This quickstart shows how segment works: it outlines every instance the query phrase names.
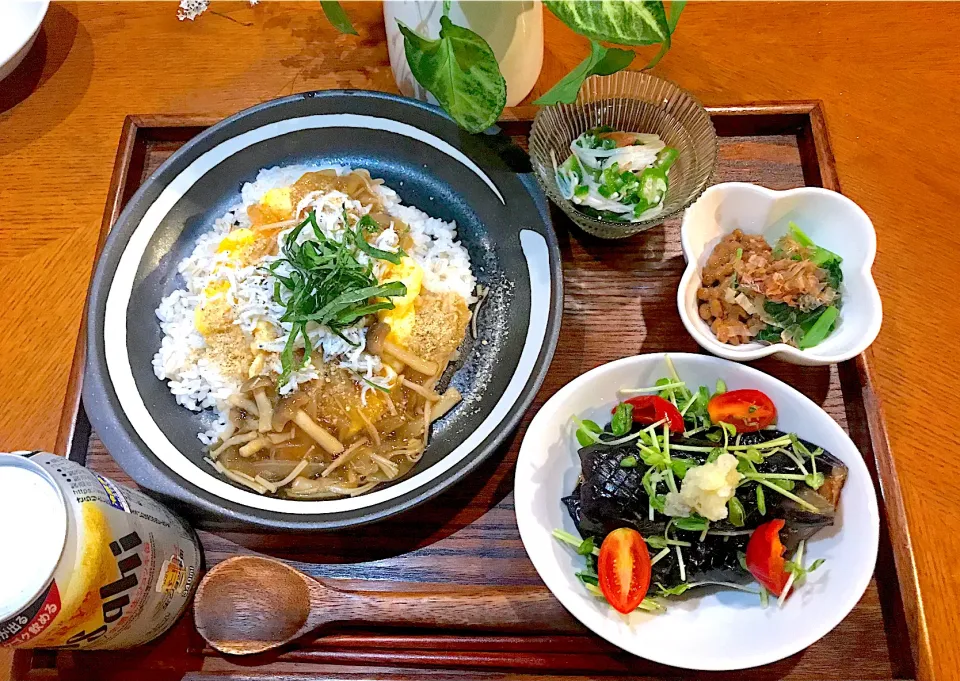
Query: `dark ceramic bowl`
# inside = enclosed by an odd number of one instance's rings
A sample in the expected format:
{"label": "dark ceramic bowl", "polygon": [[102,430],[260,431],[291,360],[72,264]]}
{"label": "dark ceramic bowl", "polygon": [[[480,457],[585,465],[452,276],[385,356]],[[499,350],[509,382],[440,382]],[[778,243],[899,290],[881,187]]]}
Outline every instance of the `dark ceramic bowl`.
{"label": "dark ceramic bowl", "polygon": [[[557,342],[562,304],[560,255],[545,199],[531,176],[528,157],[500,134],[467,135],[435,107],[394,96],[362,91],[326,91],[283,98],[248,109],[206,130],[175,153],[133,196],[111,232],[99,262],[90,295],[84,403],[92,423],[114,458],[139,485],[183,510],[201,524],[219,526],[245,524],[290,530],[344,528],[381,519],[409,508],[441,492],[476,468],[516,426],[544,378]],[[254,180],[260,169],[293,163],[336,164],[365,168],[397,191],[402,201],[457,225],[459,238],[469,252],[478,281],[491,289],[479,315],[477,339],[468,336],[450,380],[465,398],[433,427],[431,441],[422,459],[407,476],[354,498],[302,502],[266,497],[231,483],[203,461],[204,448],[195,435],[203,429],[201,417],[176,404],[165,383],[154,376],[150,362],[163,337],[155,313],[162,297],[184,284],[176,268],[213,221],[239,200],[241,184]]]}

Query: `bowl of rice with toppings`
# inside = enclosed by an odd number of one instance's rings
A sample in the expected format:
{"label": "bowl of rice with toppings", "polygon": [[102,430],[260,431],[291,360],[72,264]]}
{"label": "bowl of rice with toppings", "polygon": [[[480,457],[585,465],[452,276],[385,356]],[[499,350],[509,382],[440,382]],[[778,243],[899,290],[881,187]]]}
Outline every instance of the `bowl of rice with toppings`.
{"label": "bowl of rice with toppings", "polygon": [[250,109],[211,128],[179,150],[141,188],[120,217],[103,251],[91,293],[88,360],[84,399],[93,424],[115,458],[142,487],[177,503],[200,524],[248,523],[284,529],[333,529],[387,517],[434,495],[474,469],[510,431],[533,396],[548,366],[559,328],[559,254],[542,197],[529,177],[502,163],[503,141],[457,147],[460,133],[431,107],[387,95],[333,92],[288,98]]}
{"label": "bowl of rice with toppings", "polygon": [[408,471],[421,457],[429,436],[429,425],[461,401],[458,389],[451,386],[438,393],[437,386],[464,339],[474,306],[482,300],[466,249],[456,239],[456,226],[401,203],[396,193],[363,169],[292,166],[265,169],[241,190],[242,203],[228,211],[198,241],[193,253],[177,265],[186,285],[163,298],[156,313],[165,336],[153,360],[154,371],[184,408],[214,415],[213,423],[197,437],[209,448],[206,461],[224,476],[260,493],[295,499],[318,499],[361,494]]}

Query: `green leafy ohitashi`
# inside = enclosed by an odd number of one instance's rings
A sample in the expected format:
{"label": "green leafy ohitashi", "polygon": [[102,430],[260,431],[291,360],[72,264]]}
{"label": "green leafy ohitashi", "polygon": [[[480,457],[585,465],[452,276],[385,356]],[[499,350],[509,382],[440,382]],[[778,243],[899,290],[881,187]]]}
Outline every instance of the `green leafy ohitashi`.
{"label": "green leafy ohitashi", "polygon": [[834,330],[839,320],[842,301],[842,257],[817,245],[792,221],[786,234],[772,248],[761,235],[746,235],[739,229],[724,237],[715,247],[701,273],[701,286],[698,291],[699,315],[707,323],[720,342],[736,345],[752,341],[767,343],[786,343],[801,349],[811,348],[823,342]]}

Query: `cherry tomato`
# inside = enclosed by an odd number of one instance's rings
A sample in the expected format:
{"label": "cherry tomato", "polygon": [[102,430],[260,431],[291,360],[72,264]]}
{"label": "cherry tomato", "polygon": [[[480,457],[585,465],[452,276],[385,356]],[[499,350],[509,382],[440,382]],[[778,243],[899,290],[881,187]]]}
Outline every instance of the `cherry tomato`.
{"label": "cherry tomato", "polygon": [[608,534],[602,543],[598,560],[599,587],[608,602],[618,611],[626,614],[631,612],[637,608],[646,595],[651,581],[651,562],[645,541],[637,531],[630,528],[620,528]]}
{"label": "cherry tomato", "polygon": [[685,431],[683,417],[677,408],[670,402],[658,396],[646,395],[629,398],[625,402],[633,405],[633,422],[643,424],[652,424],[667,419],[670,431],[681,433]]}
{"label": "cherry tomato", "polygon": [[783,557],[784,547],[780,540],[779,531],[783,528],[785,523],[782,519],[774,519],[763,524],[756,528],[751,536],[746,549],[746,560],[747,568],[757,581],[773,594],[779,597],[787,583],[790,574],[785,571],[785,562]]}
{"label": "cherry tomato", "polygon": [[708,411],[711,421],[715,423],[723,422],[735,426],[738,432],[751,432],[761,430],[774,422],[777,415],[776,407],[770,398],[759,390],[747,389],[741,389],[715,395],[708,403]]}

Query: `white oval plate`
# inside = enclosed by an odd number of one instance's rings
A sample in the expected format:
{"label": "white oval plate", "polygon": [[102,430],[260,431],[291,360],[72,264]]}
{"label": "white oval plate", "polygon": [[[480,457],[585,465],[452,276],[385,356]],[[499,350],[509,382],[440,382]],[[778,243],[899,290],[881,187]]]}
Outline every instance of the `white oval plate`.
{"label": "white oval plate", "polygon": [[573,574],[583,568],[583,558],[551,536],[552,529],[561,528],[576,534],[576,528],[559,499],[572,491],[581,470],[571,423],[572,415],[607,423],[619,389],[649,386],[668,373],[663,353],[625,358],[599,367],[575,379],[557,393],[540,409],[528,428],[520,450],[515,481],[515,508],[522,541],[541,578],[559,601],[589,629],[624,650],[659,663],[697,670],[735,670],[772,663],[806,648],[833,629],[855,607],[873,575],[878,548],[879,520],[875,490],[861,454],[836,422],[812,401],[786,384],[751,367],[704,355],[669,354],[681,377],[689,386],[712,385],[722,378],[730,389],[755,388],[765,392],[777,404],[779,427],[827,449],[850,468],[835,526],[823,530],[808,542],[804,564],[823,557],[826,563],[779,609],[774,602],[765,610],[753,594],[726,590],[694,590],[684,599],[670,599],[666,613],[652,615],[637,611],[625,617],[586,591]]}

